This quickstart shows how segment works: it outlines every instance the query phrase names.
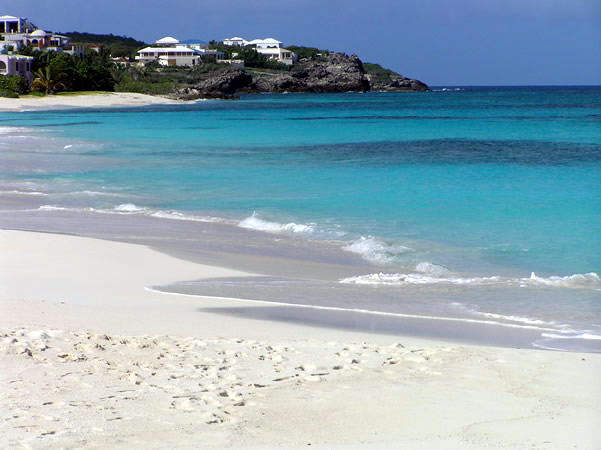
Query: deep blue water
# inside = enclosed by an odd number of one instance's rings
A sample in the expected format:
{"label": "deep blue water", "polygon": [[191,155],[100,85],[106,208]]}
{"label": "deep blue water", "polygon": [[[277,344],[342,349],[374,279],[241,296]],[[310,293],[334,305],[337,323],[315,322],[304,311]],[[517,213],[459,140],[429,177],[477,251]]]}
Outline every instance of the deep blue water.
{"label": "deep blue water", "polygon": [[[590,324],[600,323],[601,265],[601,88],[597,87],[522,88],[469,88],[421,93],[382,93],[327,95],[279,95],[247,96],[238,101],[205,101],[183,106],[158,106],[131,109],[0,113],[0,128],[14,135],[2,137],[0,178],[4,194],[38,191],[40,204],[69,208],[92,208],[142,214],[178,213],[191,218],[214,216],[257,229],[292,234],[302,239],[332,240],[381,266],[380,272],[391,274],[418,274],[426,284],[430,277],[456,280],[500,278],[502,283],[557,287],[560,297],[586,298],[574,308],[586,307]],[[412,280],[394,278],[400,288]],[[530,281],[532,271],[542,280]]]}

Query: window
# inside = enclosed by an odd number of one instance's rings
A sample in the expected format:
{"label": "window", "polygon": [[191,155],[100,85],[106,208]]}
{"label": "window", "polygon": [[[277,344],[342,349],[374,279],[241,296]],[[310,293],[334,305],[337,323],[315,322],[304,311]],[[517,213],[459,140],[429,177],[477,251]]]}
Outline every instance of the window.
{"label": "window", "polygon": [[7,67],[5,63],[6,62],[0,61],[0,73],[6,73],[7,71]]}
{"label": "window", "polygon": [[15,69],[18,73],[19,69],[19,64],[18,60],[15,64]]}

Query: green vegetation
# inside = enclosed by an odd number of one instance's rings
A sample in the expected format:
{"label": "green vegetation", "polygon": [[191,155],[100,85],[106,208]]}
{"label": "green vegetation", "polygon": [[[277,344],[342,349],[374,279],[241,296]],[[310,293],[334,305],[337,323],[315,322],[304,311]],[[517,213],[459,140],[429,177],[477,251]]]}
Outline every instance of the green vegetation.
{"label": "green vegetation", "polygon": [[167,81],[162,82],[140,81],[129,79],[125,79],[115,86],[115,90],[118,92],[132,92],[151,95],[164,95],[169,93],[173,90],[175,83]]}
{"label": "green vegetation", "polygon": [[166,68],[166,71],[157,63],[151,63],[143,67],[116,68],[113,75],[116,82],[115,87],[115,91],[120,92],[132,92],[153,95],[162,95],[167,94],[173,90],[177,83],[173,78],[174,70],[185,70],[180,68]]}
{"label": "green vegetation", "polygon": [[323,50],[313,47],[296,46],[288,46],[287,48],[296,54],[299,60],[305,58],[311,59],[316,57],[319,55],[328,55],[330,50],[323,49]]}
{"label": "green vegetation", "polygon": [[16,76],[9,75],[5,76],[0,76],[0,97],[17,98],[22,94],[27,93],[27,85],[25,79],[20,76]]}
{"label": "green vegetation", "polygon": [[398,76],[394,71],[384,68],[378,64],[370,63],[363,63],[364,70],[371,78],[372,82],[385,84],[385,83],[389,82],[392,76]]}
{"label": "green vegetation", "polygon": [[44,70],[40,69],[33,73],[34,78],[32,84],[32,90],[42,92],[43,90],[46,95],[53,93],[57,90],[65,88],[65,84],[58,80],[59,78],[63,78],[63,74],[57,74],[51,70],[51,65],[46,66]]}
{"label": "green vegetation", "polygon": [[[42,90],[48,93],[53,93],[61,91],[113,91],[115,83],[113,75],[114,65],[106,49],[101,49],[100,54],[87,48],[83,58],[65,53],[34,51],[30,48],[22,48],[21,54],[29,54],[33,56],[32,67],[32,74],[41,80],[37,85],[32,84],[33,90]],[[46,80],[54,81],[56,83],[46,89]]]}
{"label": "green vegetation", "polygon": [[95,44],[106,49],[112,57],[124,57],[133,60],[137,50],[147,45],[146,44],[133,38],[124,36],[116,36],[112,34],[99,34],[76,32],[70,32],[66,33],[60,33],[71,38],[71,42],[75,44]]}
{"label": "green vegetation", "polygon": [[66,97],[75,96],[84,96],[100,94],[112,94],[112,92],[102,91],[77,91],[69,92],[63,91],[65,92],[59,92],[55,94],[58,96],[68,96]]}

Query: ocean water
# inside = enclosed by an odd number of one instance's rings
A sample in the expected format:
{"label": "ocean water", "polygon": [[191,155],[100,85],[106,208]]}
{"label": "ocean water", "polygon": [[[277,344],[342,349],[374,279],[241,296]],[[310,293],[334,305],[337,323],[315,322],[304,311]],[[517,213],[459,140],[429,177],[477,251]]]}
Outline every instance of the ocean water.
{"label": "ocean water", "polygon": [[601,90],[595,87],[437,89],[426,93],[381,93],[326,95],[279,95],[245,96],[239,101],[202,101],[186,105],[119,109],[0,113],[0,220],[23,212],[51,218],[63,213],[150,217],[170,223],[174,219],[202,224],[221,225],[282,236],[365,260],[362,269],[328,280],[270,277],[252,286],[229,280],[185,284],[184,292],[222,296],[238,296],[243,291],[255,299],[424,317],[451,318],[513,328],[539,329],[538,347],[601,350]]}

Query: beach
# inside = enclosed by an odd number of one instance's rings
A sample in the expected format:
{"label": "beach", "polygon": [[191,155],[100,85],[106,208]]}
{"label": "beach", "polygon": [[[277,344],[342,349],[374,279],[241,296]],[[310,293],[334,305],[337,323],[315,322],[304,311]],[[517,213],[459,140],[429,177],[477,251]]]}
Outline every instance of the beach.
{"label": "beach", "polygon": [[[185,103],[134,94],[92,95],[0,100],[0,203],[0,448],[319,448],[328,449],[467,448],[600,448],[601,406],[598,298],[598,255],[587,236],[595,236],[596,201],[591,201],[598,172],[599,133],[570,118],[525,119],[515,111],[531,110],[520,91],[455,91],[398,97],[393,94],[253,97],[234,102]],[[572,91],[547,94],[574,115]],[[492,124],[489,110],[478,116],[491,92],[514,109],[486,103],[497,116]],[[514,116],[524,139],[503,139]],[[460,118],[452,115],[458,101],[468,105]],[[556,133],[556,142],[541,141],[544,134]],[[491,139],[481,143],[483,126]],[[432,119],[431,106],[442,109]]]}
{"label": "beach", "polygon": [[203,311],[212,307],[239,307],[236,301],[200,299],[154,293],[143,289],[148,285],[192,278],[253,275],[176,259],[142,246],[72,236],[1,230],[0,241],[2,246],[0,307],[2,378],[2,447],[169,447],[295,448],[311,445],[317,448],[596,448],[600,437],[595,424],[601,419],[597,375],[601,369],[601,355],[469,346],[398,336],[381,336],[345,331],[238,318]]}
{"label": "beach", "polygon": [[15,99],[9,98],[0,98],[0,112],[14,112],[30,110],[64,109],[73,108],[89,108],[132,107],[148,105],[167,104],[180,104],[184,102],[161,97],[134,93],[126,93],[108,92],[106,93],[101,93],[79,94],[75,93],[68,95],[51,95],[39,97],[33,96]]}

